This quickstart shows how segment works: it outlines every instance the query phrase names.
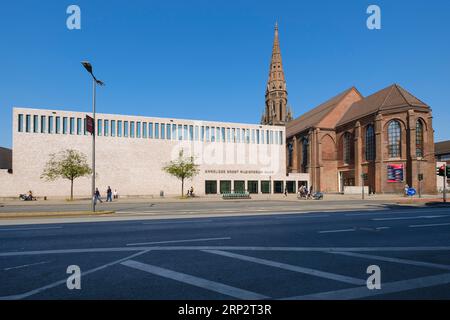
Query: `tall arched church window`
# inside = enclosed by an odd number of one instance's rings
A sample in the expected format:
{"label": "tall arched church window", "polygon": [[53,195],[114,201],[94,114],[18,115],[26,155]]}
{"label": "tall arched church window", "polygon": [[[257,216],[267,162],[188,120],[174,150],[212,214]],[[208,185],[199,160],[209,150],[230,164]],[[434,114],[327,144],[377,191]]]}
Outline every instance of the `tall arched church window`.
{"label": "tall arched church window", "polygon": [[423,157],[424,153],[424,129],[423,124],[421,120],[417,120],[416,125],[416,156],[419,157]]}
{"label": "tall arched church window", "polygon": [[343,137],[343,158],[344,164],[349,164],[351,159],[351,142],[352,144],[351,137],[352,137],[350,133],[346,132]]}
{"label": "tall arched church window", "polygon": [[389,123],[388,128],[388,153],[390,158],[397,158],[401,157],[401,127],[399,122],[395,120]]}
{"label": "tall arched church window", "polygon": [[365,147],[366,161],[371,161],[375,160],[375,138],[374,129],[373,125],[368,125],[366,131]]}

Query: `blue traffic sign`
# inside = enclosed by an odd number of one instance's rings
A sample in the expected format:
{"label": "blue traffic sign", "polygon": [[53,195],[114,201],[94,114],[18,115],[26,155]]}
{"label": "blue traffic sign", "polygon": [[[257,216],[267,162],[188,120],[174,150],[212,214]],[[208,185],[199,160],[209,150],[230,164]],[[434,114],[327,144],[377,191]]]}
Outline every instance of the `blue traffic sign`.
{"label": "blue traffic sign", "polygon": [[416,195],[417,192],[416,191],[414,188],[409,188],[407,192],[408,197],[409,196],[413,196]]}

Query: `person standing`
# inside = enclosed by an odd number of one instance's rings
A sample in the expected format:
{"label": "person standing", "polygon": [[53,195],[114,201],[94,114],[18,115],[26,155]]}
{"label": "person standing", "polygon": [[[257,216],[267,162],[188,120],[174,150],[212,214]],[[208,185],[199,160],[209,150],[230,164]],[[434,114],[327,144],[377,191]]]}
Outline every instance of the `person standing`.
{"label": "person standing", "polygon": [[118,192],[116,188],[114,191],[114,196],[113,194],[114,198],[114,199],[118,199]]}
{"label": "person standing", "polygon": [[107,193],[107,198],[106,202],[112,202],[112,190],[110,186],[108,186]]}

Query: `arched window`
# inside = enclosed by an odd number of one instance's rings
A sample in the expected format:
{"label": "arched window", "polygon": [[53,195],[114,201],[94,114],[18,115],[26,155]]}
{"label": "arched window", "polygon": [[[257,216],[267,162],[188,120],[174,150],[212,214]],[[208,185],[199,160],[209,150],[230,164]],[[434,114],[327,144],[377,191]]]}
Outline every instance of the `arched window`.
{"label": "arched window", "polygon": [[416,125],[416,156],[419,157],[423,157],[424,151],[423,153],[424,147],[424,137],[423,124],[421,120],[417,120]]}
{"label": "arched window", "polygon": [[307,172],[308,160],[308,153],[309,143],[307,138],[304,138],[302,142],[302,172],[305,173]]}
{"label": "arched window", "polygon": [[371,161],[375,160],[375,138],[374,129],[373,125],[368,125],[366,131],[365,147],[366,161]]}
{"label": "arched window", "polygon": [[351,142],[352,144],[351,137],[352,137],[350,133],[346,132],[343,137],[343,158],[344,164],[349,164],[351,159]]}
{"label": "arched window", "polygon": [[293,163],[293,147],[292,143],[289,143],[288,146],[288,166],[291,167],[292,167]]}
{"label": "arched window", "polygon": [[394,120],[389,123],[388,128],[388,149],[389,157],[392,158],[396,158],[401,157],[401,127],[399,122]]}

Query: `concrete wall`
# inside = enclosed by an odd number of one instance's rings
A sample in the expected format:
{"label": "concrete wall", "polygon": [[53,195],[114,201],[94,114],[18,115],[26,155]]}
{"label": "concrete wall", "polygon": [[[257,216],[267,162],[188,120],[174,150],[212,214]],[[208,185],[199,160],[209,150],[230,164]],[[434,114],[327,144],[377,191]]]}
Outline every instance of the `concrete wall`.
{"label": "concrete wall", "polygon": [[[240,142],[227,141],[213,142],[184,140],[178,140],[178,132],[175,140],[142,138],[120,137],[103,136],[96,136],[96,156],[97,186],[104,195],[107,186],[118,190],[120,195],[159,195],[161,190],[166,195],[181,195],[181,183],[175,178],[162,171],[162,167],[178,156],[178,152],[183,149],[186,155],[193,155],[200,171],[198,176],[185,184],[185,193],[190,186],[194,186],[194,192],[199,195],[205,194],[205,180],[216,180],[219,188],[220,180],[273,180],[285,181],[290,179],[286,175],[285,132],[284,127],[212,122],[98,114],[96,119],[101,119],[171,124],[182,124],[184,134],[184,125],[200,126],[220,127],[241,129],[241,137]],[[15,108],[13,114],[13,175],[0,172],[0,197],[16,196],[31,189],[36,196],[59,197],[67,197],[70,193],[70,181],[60,180],[48,182],[40,178],[46,163],[52,153],[57,153],[66,149],[75,149],[85,154],[91,165],[92,135],[77,134],[76,127],[73,134],[62,134],[48,133],[48,116],[61,117],[61,131],[63,117],[67,117],[70,125],[70,117],[79,118],[85,118],[85,113]],[[18,132],[18,114],[23,114],[25,123],[27,114],[31,115],[31,123],[34,115],[38,116],[40,126],[41,116],[46,116],[47,125],[43,134],[39,125],[35,134],[32,122],[28,133],[24,122],[22,132]],[[75,180],[74,193],[78,198],[88,196],[91,189],[91,177],[86,177]],[[264,131],[264,137],[260,139],[260,143],[252,142],[252,130],[260,130],[260,135]],[[266,130],[274,131],[272,144],[266,144]],[[242,128],[249,129],[249,142],[242,142]]]}

